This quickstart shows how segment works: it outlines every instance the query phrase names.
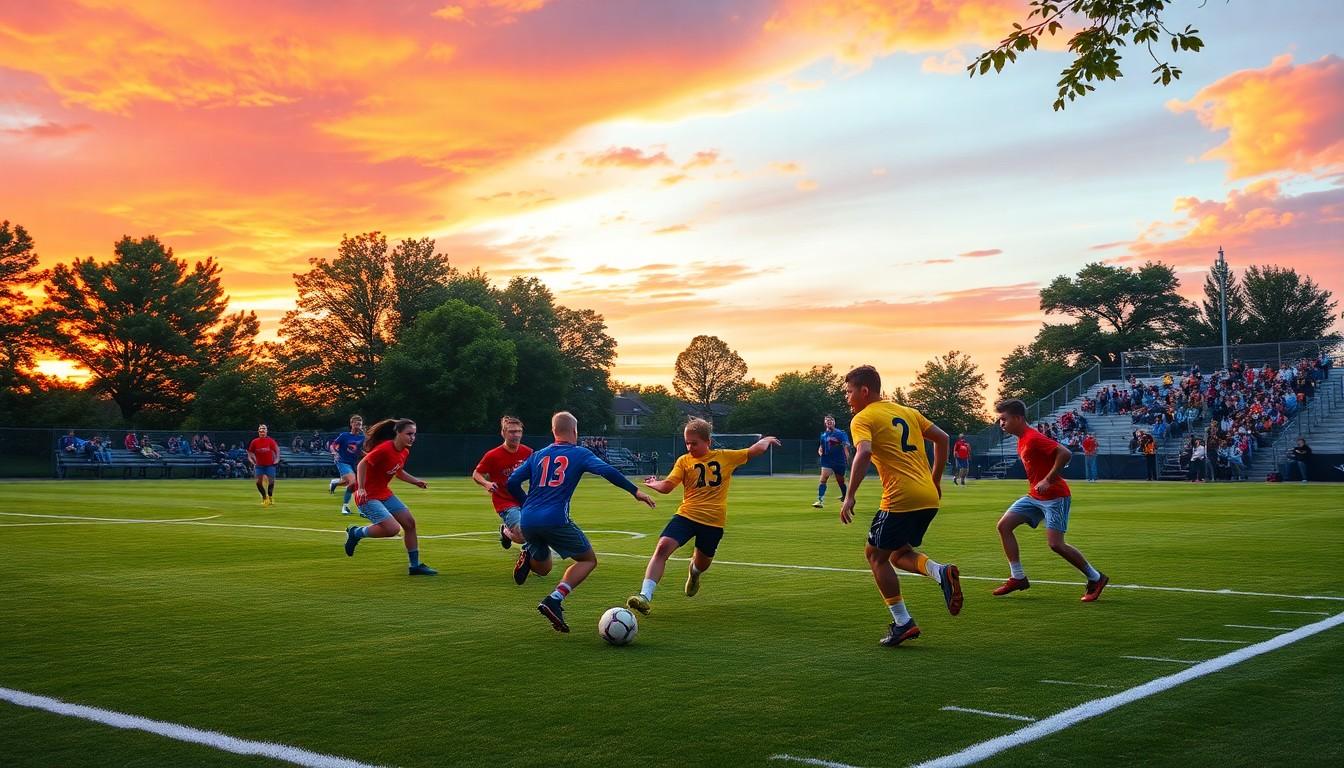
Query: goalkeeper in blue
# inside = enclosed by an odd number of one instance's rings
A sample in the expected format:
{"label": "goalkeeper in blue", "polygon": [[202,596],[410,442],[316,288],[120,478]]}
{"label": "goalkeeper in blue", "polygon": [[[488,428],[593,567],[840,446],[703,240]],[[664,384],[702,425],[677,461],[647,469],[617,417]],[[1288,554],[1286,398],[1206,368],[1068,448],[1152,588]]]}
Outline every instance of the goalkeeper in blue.
{"label": "goalkeeper in blue", "polygon": [[[510,495],[521,503],[521,528],[525,543],[514,571],[515,584],[523,585],[530,571],[546,576],[553,567],[551,550],[574,561],[566,570],[560,583],[536,608],[560,632],[570,632],[564,617],[563,600],[597,567],[597,557],[587,537],[570,516],[570,502],[584,472],[600,475],[651,508],[655,506],[654,500],[640,490],[617,470],[584,447],[578,445],[578,420],[569,412],[559,412],[552,417],[553,444],[535,452],[510,475],[507,485]],[[528,491],[522,487],[526,480]]]}

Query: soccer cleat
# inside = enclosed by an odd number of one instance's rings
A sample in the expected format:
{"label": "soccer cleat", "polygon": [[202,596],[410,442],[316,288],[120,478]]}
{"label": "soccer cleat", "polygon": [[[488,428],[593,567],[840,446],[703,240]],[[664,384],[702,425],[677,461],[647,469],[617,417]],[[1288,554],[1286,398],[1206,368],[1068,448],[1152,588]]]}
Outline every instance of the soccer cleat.
{"label": "soccer cleat", "polygon": [[330,480],[329,485],[329,494],[334,494],[334,491],[340,481],[339,478]]}
{"label": "soccer cleat", "polygon": [[269,500],[265,498],[262,498],[261,502],[261,506],[264,508],[269,506]]}
{"label": "soccer cleat", "polygon": [[693,597],[698,593],[700,586],[700,578],[701,574],[692,569],[688,569],[688,575],[684,590],[687,597]]}
{"label": "soccer cleat", "polygon": [[353,514],[347,505],[343,504],[341,508],[341,515],[349,515]]}
{"label": "soccer cleat", "polygon": [[1098,580],[1094,581],[1088,580],[1084,594],[1081,598],[1081,602],[1093,602],[1098,599],[1102,591],[1109,582],[1109,577],[1100,572]]}
{"label": "soccer cleat", "polygon": [[821,499],[817,499],[812,505],[813,508],[818,509],[823,508],[823,502]]}
{"label": "soccer cleat", "polygon": [[995,596],[1003,596],[1015,591],[1030,589],[1030,582],[1025,578],[1019,579],[1011,577],[1002,584],[991,592]]}
{"label": "soccer cleat", "polygon": [[921,633],[912,617],[908,622],[899,626],[893,621],[890,625],[888,634],[879,641],[881,645],[889,647],[894,647],[899,645],[906,640],[911,640],[919,637]]}
{"label": "soccer cleat", "polygon": [[499,529],[500,533],[500,543],[503,549],[509,549],[512,545],[512,541],[506,532],[506,527],[502,524]]}
{"label": "soccer cleat", "polygon": [[521,586],[525,583],[531,570],[528,556],[526,550],[520,552],[513,571],[513,577],[516,584]]}
{"label": "soccer cleat", "polygon": [[544,617],[548,619],[556,631],[564,633],[568,633],[570,629],[564,618],[562,601],[548,595],[536,608]]}
{"label": "soccer cleat", "polygon": [[422,563],[408,567],[408,575],[415,576],[430,576],[437,575],[438,571],[423,563]]}
{"label": "soccer cleat", "polygon": [[354,533],[359,527],[357,526],[350,526],[346,529],[347,533],[347,539],[344,546],[345,552],[348,556],[353,556],[354,552],[359,540]]}
{"label": "soccer cleat", "polygon": [[626,602],[627,607],[638,612],[643,615],[648,615],[651,610],[651,603],[649,599],[642,594],[636,594],[628,598]]}
{"label": "soccer cleat", "polygon": [[959,571],[956,565],[948,564],[943,567],[942,573],[941,586],[946,605],[951,615],[955,616],[960,613],[963,603],[963,596],[959,581]]}

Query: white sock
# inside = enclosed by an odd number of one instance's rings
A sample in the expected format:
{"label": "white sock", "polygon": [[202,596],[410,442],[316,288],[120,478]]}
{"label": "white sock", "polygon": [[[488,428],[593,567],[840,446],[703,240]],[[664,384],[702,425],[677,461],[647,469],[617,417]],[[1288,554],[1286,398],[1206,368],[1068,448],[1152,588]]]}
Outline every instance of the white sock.
{"label": "white sock", "polygon": [[702,573],[695,565],[693,561],[690,566],[690,572],[693,574],[698,575]]}
{"label": "white sock", "polygon": [[640,594],[649,600],[652,600],[657,585],[656,581],[649,579],[644,579],[641,588]]}
{"label": "white sock", "polygon": [[1021,579],[1025,579],[1026,577],[1025,571],[1022,565],[1019,561],[1009,561],[1011,578]]}
{"label": "white sock", "polygon": [[1089,581],[1096,581],[1100,579],[1101,574],[1093,567],[1088,563],[1085,562],[1085,567],[1084,572]]}
{"label": "white sock", "polygon": [[911,621],[911,616],[906,608],[904,601],[900,601],[892,605],[888,606],[894,621],[899,626]]}
{"label": "white sock", "polygon": [[929,558],[926,562],[926,567],[929,571],[928,576],[937,583],[941,585],[944,566]]}

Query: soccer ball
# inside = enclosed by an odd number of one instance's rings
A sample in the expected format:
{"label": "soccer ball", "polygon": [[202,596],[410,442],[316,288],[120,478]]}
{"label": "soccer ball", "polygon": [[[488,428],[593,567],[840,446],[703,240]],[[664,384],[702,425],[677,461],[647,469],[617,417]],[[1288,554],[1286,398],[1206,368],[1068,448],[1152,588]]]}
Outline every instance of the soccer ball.
{"label": "soccer ball", "polygon": [[638,631],[637,619],[631,611],[623,607],[609,608],[602,616],[598,625],[599,635],[608,643],[615,646],[622,646],[633,642]]}

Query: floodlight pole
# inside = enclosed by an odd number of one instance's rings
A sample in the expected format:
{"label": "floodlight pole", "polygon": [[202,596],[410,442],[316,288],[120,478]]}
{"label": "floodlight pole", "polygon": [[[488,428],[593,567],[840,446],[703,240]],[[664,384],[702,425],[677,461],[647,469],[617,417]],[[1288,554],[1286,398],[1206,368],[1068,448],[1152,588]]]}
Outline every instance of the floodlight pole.
{"label": "floodlight pole", "polygon": [[1229,370],[1229,359],[1227,325],[1227,309],[1226,290],[1227,266],[1224,256],[1224,252],[1220,245],[1218,252],[1218,258],[1215,265],[1219,274],[1219,293],[1221,324],[1222,356],[1222,369],[1225,371]]}

